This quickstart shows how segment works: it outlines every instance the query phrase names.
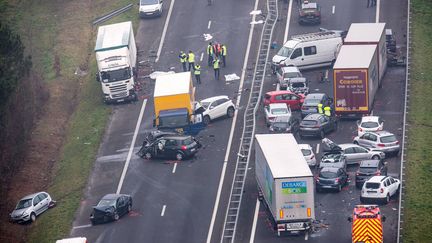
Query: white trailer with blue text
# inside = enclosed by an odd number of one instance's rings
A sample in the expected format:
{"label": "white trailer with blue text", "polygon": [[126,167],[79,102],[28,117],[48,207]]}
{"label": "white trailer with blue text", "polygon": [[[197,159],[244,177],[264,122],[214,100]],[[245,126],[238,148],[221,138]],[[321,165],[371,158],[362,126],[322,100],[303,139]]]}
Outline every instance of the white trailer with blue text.
{"label": "white trailer with blue text", "polygon": [[279,236],[284,232],[289,233],[297,233],[310,230],[312,227],[312,223],[315,218],[314,205],[314,186],[313,175],[293,135],[291,134],[258,134],[254,136],[256,140],[255,147],[255,170],[258,186],[260,199],[263,201],[270,212],[273,225]]}

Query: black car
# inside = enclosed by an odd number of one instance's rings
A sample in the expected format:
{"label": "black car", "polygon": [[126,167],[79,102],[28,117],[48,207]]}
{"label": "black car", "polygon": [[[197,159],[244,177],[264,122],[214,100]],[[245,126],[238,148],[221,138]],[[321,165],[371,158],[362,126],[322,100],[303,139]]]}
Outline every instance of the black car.
{"label": "black car", "polygon": [[371,178],[373,176],[378,176],[382,175],[387,176],[387,163],[382,160],[363,160],[365,161],[361,161],[360,165],[356,173],[355,180],[355,184],[357,188],[361,188],[363,186],[364,182]]}
{"label": "black car", "polygon": [[187,157],[190,157],[197,153],[199,148],[201,147],[201,144],[191,136],[183,135],[167,135],[156,139],[150,143],[147,144],[140,150],[139,155],[147,159],[158,158],[172,159],[181,160]]}
{"label": "black car", "polygon": [[273,122],[271,123],[269,128],[271,132],[276,133],[291,133],[295,135],[299,130],[299,120],[292,115],[287,119],[283,120],[279,120],[277,119]]}
{"label": "black car", "polygon": [[116,221],[122,216],[130,212],[132,208],[132,198],[130,195],[122,194],[107,194],[101,199],[97,205],[93,207],[93,211],[90,216],[90,221],[91,219],[92,224],[102,223],[110,221]]}
{"label": "black car", "polygon": [[320,24],[321,22],[321,9],[318,3],[305,1],[305,2],[301,4],[301,6],[299,10],[299,16],[298,20],[299,24]]}
{"label": "black car", "polygon": [[337,118],[333,116],[328,117],[328,116],[321,114],[309,114],[302,121],[301,120],[299,133],[300,137],[309,136],[317,136],[321,138],[324,138],[326,134],[337,130]]}
{"label": "black car", "polygon": [[323,191],[321,190],[324,189],[335,189],[339,192],[341,191],[343,186],[345,186],[348,182],[348,175],[345,170],[341,168],[331,167],[325,167],[320,170],[320,171],[317,178],[316,179],[316,188],[317,192]]}

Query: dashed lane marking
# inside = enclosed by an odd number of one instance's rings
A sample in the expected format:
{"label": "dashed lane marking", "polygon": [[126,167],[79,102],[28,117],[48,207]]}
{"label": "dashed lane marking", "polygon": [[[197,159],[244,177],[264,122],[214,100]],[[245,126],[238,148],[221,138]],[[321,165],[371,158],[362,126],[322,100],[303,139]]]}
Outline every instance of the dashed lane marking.
{"label": "dashed lane marking", "polygon": [[208,25],[208,29],[210,29],[212,21],[210,20],[209,19]]}
{"label": "dashed lane marking", "polygon": [[175,173],[177,165],[177,163],[174,163],[174,164],[173,168],[172,173]]}
{"label": "dashed lane marking", "polygon": [[163,205],[161,213],[162,218],[163,217],[165,213],[166,207],[166,205]]}
{"label": "dashed lane marking", "polygon": [[76,229],[87,228],[92,226],[92,224],[85,224],[87,225],[74,226],[73,229],[75,230]]}

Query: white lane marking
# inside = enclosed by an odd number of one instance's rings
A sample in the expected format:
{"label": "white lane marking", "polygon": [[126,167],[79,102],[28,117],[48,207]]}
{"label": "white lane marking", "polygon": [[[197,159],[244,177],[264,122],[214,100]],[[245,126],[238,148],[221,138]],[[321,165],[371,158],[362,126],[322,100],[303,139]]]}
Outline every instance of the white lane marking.
{"label": "white lane marking", "polygon": [[335,14],[335,5],[333,5],[332,8],[332,14]]}
{"label": "white lane marking", "polygon": [[177,163],[174,163],[174,164],[173,168],[172,173],[175,173],[177,165]]}
{"label": "white lane marking", "polygon": [[320,150],[320,145],[318,142],[316,149],[316,154],[318,154]]}
{"label": "white lane marking", "polygon": [[143,116],[147,101],[147,99],[144,99],[139,116],[137,122],[131,144],[129,150],[126,160],[120,179],[117,189],[116,193],[119,194],[121,190],[122,186],[126,173],[128,169],[128,166],[130,162],[134,148],[137,136],[139,132],[139,129]]}
{"label": "white lane marking", "polygon": [[163,217],[165,213],[166,207],[166,205],[163,205],[161,213],[162,218]]}
{"label": "white lane marking", "polygon": [[306,230],[304,240],[307,241],[309,236],[309,232],[307,231]]}
{"label": "white lane marking", "polygon": [[248,242],[253,243],[254,241],[255,234],[256,230],[256,227],[258,219],[258,215],[260,206],[260,202],[257,198],[256,204],[254,216],[252,227],[251,233],[250,236],[250,241]]}
{"label": "white lane marking", "polygon": [[[235,126],[237,118],[238,111],[236,108],[232,122],[231,127],[229,138],[223,165],[217,193],[214,205],[211,221],[208,232],[207,239],[206,243],[210,243],[213,231],[215,221],[218,210],[219,203],[224,179],[228,160],[232,142]],[[239,86],[237,99],[236,103],[236,107],[239,107],[241,98],[241,95],[243,87],[249,54],[252,38],[254,27],[256,25],[251,25],[249,34],[247,47],[243,65],[241,77]],[[254,10],[257,10],[259,0],[255,0]],[[255,15],[252,16],[252,21],[255,21]]]}
{"label": "white lane marking", "polygon": [[208,25],[208,29],[210,29],[211,25],[211,20],[209,20]]}
{"label": "white lane marking", "polygon": [[84,228],[87,228],[92,226],[92,224],[88,224],[86,225],[82,225],[73,227],[74,231],[76,229]]}
{"label": "white lane marking", "polygon": [[287,41],[288,37],[288,34],[290,21],[292,9],[292,2],[294,1],[290,1],[289,4],[288,8],[287,19],[285,29],[283,44]]}
{"label": "white lane marking", "polygon": [[375,22],[378,23],[379,23],[379,19],[380,7],[380,0],[377,0],[376,7],[376,17]]}
{"label": "white lane marking", "polygon": [[202,51],[200,58],[200,62],[204,61],[203,60],[204,54]]}
{"label": "white lane marking", "polygon": [[167,29],[170,19],[171,15],[175,0],[171,0],[171,2],[167,17],[162,34],[161,39],[158,50],[157,55],[155,61],[156,62],[158,62],[160,56],[164,41],[166,35]]}

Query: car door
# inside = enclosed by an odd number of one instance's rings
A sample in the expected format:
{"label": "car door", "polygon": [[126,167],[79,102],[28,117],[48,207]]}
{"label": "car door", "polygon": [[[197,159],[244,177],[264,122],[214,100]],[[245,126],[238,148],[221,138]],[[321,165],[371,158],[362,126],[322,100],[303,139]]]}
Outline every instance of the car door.
{"label": "car door", "polygon": [[41,207],[41,211],[43,212],[47,210],[49,206],[49,201],[47,195],[44,193],[40,193],[38,196],[40,200]]}
{"label": "car door", "polygon": [[329,119],[325,116],[320,116],[319,119],[322,128],[326,133],[330,131]]}
{"label": "car door", "polygon": [[343,185],[347,183],[347,179],[348,177],[346,171],[344,169],[340,168],[338,171],[339,178],[341,178],[341,184]]}
{"label": "car door", "polygon": [[268,124],[270,113],[270,107],[269,106],[265,106],[264,109],[265,111],[265,115],[266,121]]}
{"label": "car door", "polygon": [[165,149],[166,139],[160,139],[158,140],[153,145],[153,147],[154,157],[159,158],[164,158],[166,155]]}
{"label": "car door", "polygon": [[366,147],[371,147],[370,135],[371,135],[370,133],[366,133],[362,135],[358,140],[359,145]]}
{"label": "car door", "polygon": [[394,195],[397,191],[399,186],[396,180],[395,179],[390,177],[389,179],[391,184],[391,191],[392,189],[391,195]]}
{"label": "car door", "polygon": [[120,216],[125,214],[126,212],[125,201],[123,196],[119,197],[118,200],[117,211]]}
{"label": "car door", "polygon": [[303,51],[301,47],[300,48],[296,48],[293,52],[290,57],[290,64],[292,64],[298,67],[300,67],[304,65],[304,62]]}
{"label": "car door", "polygon": [[290,100],[290,106],[292,110],[299,110],[300,108],[300,97],[294,94],[290,94],[289,96]]}
{"label": "car door", "polygon": [[345,156],[347,164],[348,163],[352,163],[356,161],[357,161],[356,155],[355,152],[354,147],[347,147],[349,148],[345,148],[344,151]]}
{"label": "car door", "polygon": [[366,149],[358,146],[355,146],[354,148],[355,152],[355,157],[357,162],[358,161],[366,159],[370,159],[371,155],[370,157],[369,150]]}
{"label": "car door", "polygon": [[317,55],[317,48],[314,44],[313,46],[305,46],[303,49],[303,55],[304,53],[303,60],[303,65],[310,65],[323,62],[319,57],[321,56]]}
{"label": "car door", "polygon": [[229,100],[225,98],[222,98],[217,101],[218,103],[218,105],[216,109],[217,109],[218,116],[216,117],[221,117],[226,115],[227,114],[227,110],[228,106],[227,108],[228,102]]}
{"label": "car door", "polygon": [[37,215],[41,214],[42,210],[41,212],[42,204],[40,203],[40,199],[37,194],[33,199],[33,210],[36,214]]}
{"label": "car door", "polygon": [[176,154],[177,150],[177,140],[173,139],[167,139],[165,143],[164,150],[164,158],[174,158]]}

